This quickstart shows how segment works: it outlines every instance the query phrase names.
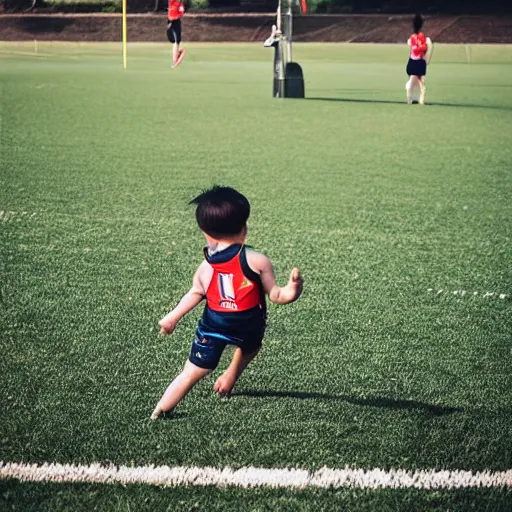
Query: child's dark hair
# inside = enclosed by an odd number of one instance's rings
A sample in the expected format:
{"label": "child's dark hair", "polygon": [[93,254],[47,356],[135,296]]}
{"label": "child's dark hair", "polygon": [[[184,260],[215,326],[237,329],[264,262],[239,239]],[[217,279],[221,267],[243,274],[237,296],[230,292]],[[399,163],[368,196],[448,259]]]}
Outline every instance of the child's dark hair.
{"label": "child's dark hair", "polygon": [[196,212],[196,219],[198,224],[202,231],[211,236],[218,239],[239,234],[246,225],[248,219],[250,214],[250,204],[246,197],[231,187],[213,186],[212,188],[205,191],[194,199],[188,203],[197,205]]}
{"label": "child's dark hair", "polygon": [[423,16],[421,14],[417,13],[413,19],[413,27],[414,33],[419,33],[421,30],[423,26],[424,22]]}

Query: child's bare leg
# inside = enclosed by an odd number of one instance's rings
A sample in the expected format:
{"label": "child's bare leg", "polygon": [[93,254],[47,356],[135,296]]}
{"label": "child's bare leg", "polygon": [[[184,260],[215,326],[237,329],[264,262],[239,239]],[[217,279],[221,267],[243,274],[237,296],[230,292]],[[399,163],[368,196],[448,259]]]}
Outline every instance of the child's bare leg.
{"label": "child's bare leg", "polygon": [[243,371],[259,352],[259,348],[253,352],[244,354],[238,346],[235,350],[232,360],[229,366],[216,382],[214,388],[215,391],[222,394],[231,392]]}
{"label": "child's bare leg", "polygon": [[200,368],[187,360],[183,370],[173,381],[167,388],[158,403],[150,418],[155,419],[163,412],[171,411],[184,397],[196,383],[210,373],[211,370]]}
{"label": "child's bare leg", "polygon": [[417,76],[411,75],[406,87],[407,93],[407,101],[409,104],[412,103],[412,95],[419,83],[418,78]]}
{"label": "child's bare leg", "polygon": [[423,76],[419,78],[420,94],[419,103],[422,105],[424,105],[425,99],[425,91],[426,93],[425,81],[424,76]]}
{"label": "child's bare leg", "polygon": [[241,348],[237,347],[234,352],[232,360],[228,368],[224,372],[217,380],[214,386],[214,390],[219,393],[229,393],[234,386],[238,377],[243,369],[241,371],[240,369],[242,365],[243,357],[243,353]]}
{"label": "child's bare leg", "polygon": [[178,59],[180,50],[179,45],[179,43],[174,43],[173,46],[173,64],[177,64],[176,63]]}
{"label": "child's bare leg", "polygon": [[406,89],[407,103],[410,104],[412,103],[412,96],[413,82],[413,78],[414,77],[410,76],[408,81],[406,84]]}

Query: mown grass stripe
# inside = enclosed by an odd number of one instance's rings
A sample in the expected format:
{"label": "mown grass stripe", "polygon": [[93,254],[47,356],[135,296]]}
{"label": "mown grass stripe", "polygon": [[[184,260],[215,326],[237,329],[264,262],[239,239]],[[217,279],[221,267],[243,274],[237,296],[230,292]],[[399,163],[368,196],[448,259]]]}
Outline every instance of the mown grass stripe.
{"label": "mown grass stripe", "polygon": [[143,484],[170,486],[217,486],[303,488],[311,487],[326,488],[348,488],[371,489],[382,488],[403,489],[407,488],[424,489],[448,489],[485,487],[490,488],[505,487],[512,488],[512,470],[497,472],[486,471],[478,472],[458,470],[420,470],[412,471],[400,469],[386,471],[378,468],[369,470],[348,468],[342,469],[323,468],[313,472],[299,469],[243,467],[238,469],[233,468],[148,466],[137,467],[121,466],[104,466],[100,464],[82,465],[46,463],[41,465],[17,463],[0,462],[0,478],[36,482],[63,482]]}

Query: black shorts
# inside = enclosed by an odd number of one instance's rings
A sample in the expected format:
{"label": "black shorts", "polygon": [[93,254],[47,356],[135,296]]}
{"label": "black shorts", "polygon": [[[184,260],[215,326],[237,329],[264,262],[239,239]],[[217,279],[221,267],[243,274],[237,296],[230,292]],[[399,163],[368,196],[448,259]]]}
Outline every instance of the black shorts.
{"label": "black shorts", "polygon": [[426,61],[424,59],[414,60],[409,58],[407,65],[406,70],[407,75],[412,76],[425,76],[427,69]]}
{"label": "black shorts", "polygon": [[181,19],[177,19],[175,20],[168,20],[167,31],[167,37],[170,43],[175,43],[180,44],[181,40]]}

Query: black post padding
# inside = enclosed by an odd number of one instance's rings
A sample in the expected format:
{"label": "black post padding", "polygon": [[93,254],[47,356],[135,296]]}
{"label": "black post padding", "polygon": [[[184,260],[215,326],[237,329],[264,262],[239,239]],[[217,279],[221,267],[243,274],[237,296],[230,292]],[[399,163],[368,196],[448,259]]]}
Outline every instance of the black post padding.
{"label": "black post padding", "polygon": [[292,62],[286,63],[285,72],[285,85],[284,96],[287,98],[305,98],[305,90],[303,72],[301,67],[298,63]]}

